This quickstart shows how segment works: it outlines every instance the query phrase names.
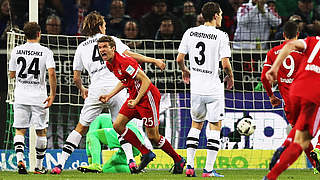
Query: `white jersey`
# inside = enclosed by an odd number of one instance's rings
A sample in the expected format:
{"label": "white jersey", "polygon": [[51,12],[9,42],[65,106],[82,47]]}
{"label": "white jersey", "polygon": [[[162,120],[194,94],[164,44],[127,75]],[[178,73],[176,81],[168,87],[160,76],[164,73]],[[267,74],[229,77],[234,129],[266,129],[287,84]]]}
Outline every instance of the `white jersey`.
{"label": "white jersey", "polygon": [[191,28],[187,30],[184,34],[178,50],[179,53],[185,54],[189,54],[190,68],[191,75],[190,79],[191,87],[191,92],[196,94],[203,95],[212,95],[223,98],[224,92],[224,86],[219,76],[221,68],[219,66],[221,59],[227,57],[231,57],[231,52],[229,44],[229,39],[227,34],[222,31],[217,29],[213,26],[200,25],[200,26]]}
{"label": "white jersey", "polygon": [[19,104],[32,105],[43,105],[43,102],[47,99],[46,76],[46,69],[51,68],[55,68],[55,64],[52,51],[46,47],[43,46],[38,43],[30,43],[28,42],[24,44],[16,47],[12,50],[9,65],[9,71],[16,71],[16,85],[14,93],[15,99],[15,103]]}
{"label": "white jersey", "polygon": [[[106,63],[102,59],[99,54],[98,46],[97,45],[97,41],[100,37],[105,36],[102,34],[97,34],[94,36],[89,38],[78,46],[74,57],[73,66],[73,70],[82,71],[84,67],[88,72],[90,77],[91,83],[89,86],[89,90],[91,89],[105,87],[115,87],[119,81],[109,70],[106,66]],[[112,36],[115,42],[116,46],[116,50],[120,55],[126,50],[130,48],[121,42],[121,40],[117,38]]]}

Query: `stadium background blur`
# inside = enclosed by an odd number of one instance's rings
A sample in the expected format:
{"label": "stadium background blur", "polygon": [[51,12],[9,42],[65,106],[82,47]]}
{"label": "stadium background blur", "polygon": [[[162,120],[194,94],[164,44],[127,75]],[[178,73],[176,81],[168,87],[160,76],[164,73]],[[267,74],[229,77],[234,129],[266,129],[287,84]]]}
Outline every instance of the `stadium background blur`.
{"label": "stadium background blur", "polygon": [[[179,0],[174,1],[164,0],[73,0],[39,0],[39,23],[44,34],[77,36],[81,35],[80,27],[85,15],[93,11],[97,11],[106,17],[107,26],[107,34],[116,36],[122,38],[136,40],[144,39],[159,40],[180,40],[185,30],[189,28],[203,23],[200,12],[202,5],[209,0],[193,0],[189,1]],[[7,71],[7,53],[6,49],[7,41],[7,32],[13,29],[16,31],[22,30],[23,25],[28,19],[28,1],[12,0],[1,0],[0,5],[1,9],[0,16],[0,84],[0,149],[6,149],[5,139],[7,139],[8,111],[9,106],[6,102],[8,88]],[[282,25],[289,19],[293,20],[300,24],[302,37],[315,35],[319,29],[320,15],[320,2],[315,0],[265,0],[265,6],[279,17],[280,24],[276,26],[271,26],[268,32],[268,39],[254,39],[255,46],[253,50],[270,49],[274,44],[270,43],[266,46],[262,46],[258,43],[262,41],[282,40]],[[234,40],[234,35],[237,29],[237,25],[241,23],[236,16],[244,12],[239,10],[240,9],[248,6],[253,1],[239,0],[214,0],[219,3],[223,12],[222,30],[229,34],[230,41]],[[240,59],[246,61],[239,67],[233,63],[233,68],[240,71],[257,71],[254,75],[255,81],[259,82],[260,73],[257,69],[261,68],[264,59],[260,52],[257,59],[251,54],[234,54],[234,59]],[[245,90],[252,91],[257,87],[258,83],[243,83],[236,85],[238,91]],[[235,80],[247,79],[241,74],[235,73]],[[131,48],[139,48],[138,43],[133,47],[128,40],[128,44]],[[52,144],[50,148],[62,148],[57,144]],[[265,22],[254,22],[257,23],[267,23],[268,19],[261,19]],[[176,43],[172,46],[177,48],[180,43]],[[163,45],[159,44],[156,48],[163,48]],[[73,113],[79,113],[79,109],[75,109]],[[183,148],[185,145],[178,145],[176,147]],[[252,33],[256,30],[252,30],[244,33]],[[42,41],[44,44],[47,39],[43,38]],[[270,133],[267,128],[264,133]],[[61,142],[65,139],[62,135]],[[71,119],[77,120],[76,116]],[[255,2],[260,0],[252,0]],[[152,47],[148,46],[140,48]]]}

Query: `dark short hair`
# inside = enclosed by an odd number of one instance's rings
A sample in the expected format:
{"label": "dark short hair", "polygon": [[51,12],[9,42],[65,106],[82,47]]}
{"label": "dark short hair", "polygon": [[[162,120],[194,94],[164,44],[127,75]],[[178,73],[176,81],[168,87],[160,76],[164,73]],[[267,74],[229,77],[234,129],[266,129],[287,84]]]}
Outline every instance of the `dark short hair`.
{"label": "dark short hair", "polygon": [[106,42],[108,42],[110,47],[116,47],[115,41],[114,40],[111,36],[105,35],[107,36],[102,36],[102,37],[98,39],[97,43]]}
{"label": "dark short hair", "polygon": [[26,39],[31,40],[37,39],[39,31],[40,33],[41,31],[41,29],[39,25],[35,22],[27,22],[24,26],[23,30],[25,35]]}
{"label": "dark short hair", "polygon": [[295,38],[299,30],[298,24],[294,21],[288,21],[284,24],[283,28],[283,32],[285,33],[286,38],[291,39]]}
{"label": "dark short hair", "polygon": [[208,2],[204,4],[202,8],[202,15],[205,21],[205,22],[209,22],[212,21],[215,14],[220,13],[221,9],[220,11],[220,5],[218,3],[212,2]]}

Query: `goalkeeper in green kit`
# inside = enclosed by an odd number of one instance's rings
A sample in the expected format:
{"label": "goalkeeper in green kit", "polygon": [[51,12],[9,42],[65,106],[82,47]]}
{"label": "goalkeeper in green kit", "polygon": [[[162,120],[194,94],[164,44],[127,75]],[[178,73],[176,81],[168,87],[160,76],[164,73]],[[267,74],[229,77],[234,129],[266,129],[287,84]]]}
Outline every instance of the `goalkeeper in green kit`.
{"label": "goalkeeper in green kit", "polygon": [[[127,142],[123,140],[119,142],[117,133],[113,128],[111,116],[110,114],[101,114],[92,122],[89,128],[86,139],[86,150],[88,158],[89,166],[81,166],[77,169],[82,172],[93,172],[100,173],[98,172],[111,173],[118,173],[122,172],[133,173],[138,173],[137,169],[135,164],[134,157],[139,155],[140,151]],[[101,167],[100,156],[101,158],[101,143],[105,144],[111,149],[119,148],[119,150],[113,154],[111,158]],[[134,122],[129,122],[126,126],[134,132],[142,143],[144,143],[143,138],[140,132]],[[123,150],[126,149],[126,151]]]}

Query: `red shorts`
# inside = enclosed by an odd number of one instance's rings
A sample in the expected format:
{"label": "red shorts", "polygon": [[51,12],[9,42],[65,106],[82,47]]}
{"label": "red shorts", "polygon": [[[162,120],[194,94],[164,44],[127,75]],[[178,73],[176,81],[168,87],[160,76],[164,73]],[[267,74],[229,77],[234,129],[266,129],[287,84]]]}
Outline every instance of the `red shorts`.
{"label": "red shorts", "polygon": [[150,89],[135,107],[136,108],[129,108],[128,105],[128,100],[130,100],[130,98],[128,98],[124,104],[122,106],[119,113],[124,115],[128,117],[130,119],[136,118],[138,119],[142,119],[143,121],[144,126],[150,128],[158,126],[160,122],[159,119],[159,110],[160,100],[161,96],[159,91],[156,89]]}
{"label": "red shorts", "polygon": [[294,121],[291,123],[295,125],[293,126],[298,130],[303,131],[307,130],[312,137],[314,137],[317,133],[320,126],[320,106],[310,101],[301,98],[296,96],[291,96],[291,102],[292,102],[290,106],[289,113],[290,119]]}

